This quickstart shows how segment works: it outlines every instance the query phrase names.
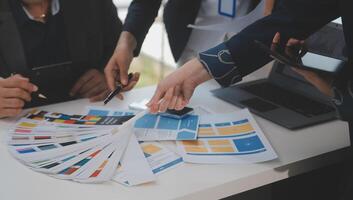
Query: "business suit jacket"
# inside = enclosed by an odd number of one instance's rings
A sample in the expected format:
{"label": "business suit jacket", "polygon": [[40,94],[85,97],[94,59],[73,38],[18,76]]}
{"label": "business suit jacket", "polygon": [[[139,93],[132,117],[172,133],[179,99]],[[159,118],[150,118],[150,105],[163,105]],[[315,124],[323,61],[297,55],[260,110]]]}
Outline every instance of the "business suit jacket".
{"label": "business suit jacket", "polygon": [[[234,62],[240,72],[242,77],[258,69],[272,59],[264,52],[256,47],[252,41],[258,40],[268,45],[272,44],[272,39],[276,32],[281,32],[282,42],[284,42],[291,37],[300,39],[304,39],[316,31],[329,22],[341,16],[343,25],[347,49],[348,60],[352,63],[353,59],[353,13],[351,10],[353,7],[353,1],[347,0],[282,0],[280,4],[273,14],[260,20],[249,26],[226,42],[226,45],[230,51]],[[353,79],[352,69],[353,67],[350,63],[339,77],[336,83],[337,87],[343,89],[347,86],[347,81]],[[345,110],[349,109],[349,112],[341,112],[343,120],[353,120],[353,105],[345,105],[344,103],[337,108],[344,106]],[[349,99],[349,95],[344,97]]]}
{"label": "business suit jacket", "polygon": [[[254,23],[226,42],[227,47],[231,53],[232,58],[235,64],[238,68],[242,77],[258,69],[271,60],[269,56],[254,45],[253,41],[258,40],[268,45],[270,45],[276,32],[281,32],[282,42],[284,42],[291,37],[300,39],[304,39],[319,29],[326,24],[338,17],[342,17],[345,38],[346,42],[348,59],[350,62],[336,80],[335,87],[337,87],[341,94],[340,101],[336,104],[342,119],[348,121],[350,126],[350,130],[351,144],[353,144],[353,95],[349,93],[348,86],[352,84],[353,76],[352,70],[353,66],[353,14],[352,10],[353,6],[353,1],[349,0],[282,0],[273,14]],[[345,192],[342,199],[347,200],[353,198],[353,173],[351,167],[346,174],[347,182]],[[353,160],[352,155],[349,160]],[[339,196],[337,199],[341,199]]]}
{"label": "business suit jacket", "polygon": [[[202,0],[169,0],[165,6],[163,18],[171,49],[175,61],[178,61],[189,39],[192,29],[187,27],[190,24],[194,24],[200,8]],[[124,30],[133,34],[137,41],[137,47],[134,52],[135,57],[139,54],[142,44],[147,33],[158,13],[161,4],[161,0],[134,0],[129,7],[129,11],[124,24]],[[261,0],[252,0],[254,8]]]}
{"label": "business suit jacket", "polygon": [[[71,76],[74,79],[78,79],[86,70],[94,68],[102,70],[114,51],[116,43],[122,29],[122,24],[117,15],[117,11],[111,0],[60,0],[60,7],[65,26],[67,44],[67,48],[69,52],[69,56],[73,64]],[[7,77],[13,72],[20,73],[25,75],[30,73],[28,68],[21,37],[8,2],[14,0],[0,0],[0,77]],[[35,106],[63,101],[70,100],[68,92],[72,87],[71,83],[64,86],[60,83],[50,83],[38,86],[44,89],[50,97],[50,101],[40,99],[33,95],[32,103],[25,106]]]}
{"label": "business suit jacket", "polygon": [[[111,0],[60,0],[60,5],[65,23],[67,43],[70,57],[74,64],[80,71],[92,68],[102,69],[113,52],[118,38],[122,29],[122,24],[117,15],[116,9]],[[0,0],[0,76],[7,76],[14,71],[20,73],[28,70],[24,51],[19,32],[17,28],[16,23],[7,0]]]}

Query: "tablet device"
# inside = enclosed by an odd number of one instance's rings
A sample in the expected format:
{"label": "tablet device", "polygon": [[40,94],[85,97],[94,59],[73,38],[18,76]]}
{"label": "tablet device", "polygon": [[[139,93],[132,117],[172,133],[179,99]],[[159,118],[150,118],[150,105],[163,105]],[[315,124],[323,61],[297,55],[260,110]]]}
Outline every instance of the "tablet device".
{"label": "tablet device", "polygon": [[321,73],[333,75],[339,72],[344,65],[344,61],[338,59],[317,54],[310,52],[300,52],[300,50],[295,50],[289,51],[293,54],[291,55],[286,54],[284,49],[278,48],[271,48],[259,41],[254,41],[257,46],[261,49],[267,53],[274,59],[288,66],[299,68],[306,70],[313,71],[319,73]]}
{"label": "tablet device", "polygon": [[39,99],[34,95],[32,95],[32,102],[27,105],[29,107],[54,103],[66,101],[75,99],[69,95],[70,91],[75,83],[78,79],[82,73],[75,72],[74,67],[71,61],[68,62],[65,62],[48,65],[36,67],[32,68],[26,75],[30,80],[31,82],[39,87],[39,91],[37,91],[47,97],[47,100]]}

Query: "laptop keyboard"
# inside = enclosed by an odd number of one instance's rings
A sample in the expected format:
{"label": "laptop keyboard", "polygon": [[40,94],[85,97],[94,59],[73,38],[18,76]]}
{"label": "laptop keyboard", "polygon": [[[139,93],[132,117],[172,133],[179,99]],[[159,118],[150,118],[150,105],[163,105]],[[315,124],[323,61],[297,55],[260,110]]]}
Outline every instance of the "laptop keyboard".
{"label": "laptop keyboard", "polygon": [[305,116],[310,117],[316,116],[324,114],[335,111],[333,107],[317,101],[311,99],[302,95],[286,90],[272,84],[268,83],[264,83],[258,84],[243,86],[242,89],[261,98],[270,102],[289,109],[299,113]]}

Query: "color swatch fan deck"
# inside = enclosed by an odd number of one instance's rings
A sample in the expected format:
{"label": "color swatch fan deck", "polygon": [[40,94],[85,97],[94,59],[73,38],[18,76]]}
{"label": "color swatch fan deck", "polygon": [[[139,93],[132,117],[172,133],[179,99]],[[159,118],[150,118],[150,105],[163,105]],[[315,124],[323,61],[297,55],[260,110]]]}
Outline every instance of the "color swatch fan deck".
{"label": "color swatch fan deck", "polygon": [[[14,157],[27,166],[36,171],[47,174],[56,178],[76,181],[86,183],[94,183],[108,181],[119,173],[118,167],[126,165],[128,160],[139,158],[140,160],[139,166],[144,168],[146,176],[139,180],[134,179],[134,177],[126,177],[126,180],[134,184],[138,184],[155,180],[154,175],[133,133],[133,124],[135,119],[133,115],[114,116],[72,115],[42,111],[32,111],[25,117],[18,121],[15,127],[10,130],[8,141],[9,151]],[[125,154],[126,151],[130,152]]]}

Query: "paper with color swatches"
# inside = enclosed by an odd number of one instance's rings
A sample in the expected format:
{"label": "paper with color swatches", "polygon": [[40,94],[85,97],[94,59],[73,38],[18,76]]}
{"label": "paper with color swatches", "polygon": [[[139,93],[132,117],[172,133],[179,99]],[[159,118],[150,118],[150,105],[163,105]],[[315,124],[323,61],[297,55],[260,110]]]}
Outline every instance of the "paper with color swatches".
{"label": "paper with color swatches", "polygon": [[[125,169],[126,180],[133,185],[154,181],[155,177],[148,163],[146,158],[133,133],[133,125],[135,120],[142,116],[127,116],[119,116],[111,117],[107,116],[77,115],[69,115],[58,113],[54,113],[43,111],[33,111],[19,121],[13,129],[9,131],[8,147],[11,154],[22,163],[34,170],[39,172],[44,173],[59,179],[71,180],[84,183],[97,183],[112,180],[119,171],[119,166]],[[137,166],[141,173],[136,175],[136,170],[130,166]]]}
{"label": "paper with color swatches", "polygon": [[243,110],[226,114],[213,114],[201,116],[199,127],[198,140],[194,141],[178,141],[177,143],[179,151],[186,162],[197,163],[211,163],[215,164],[234,163],[251,163],[262,162],[272,160],[278,158],[276,153],[250,113],[247,109]]}
{"label": "paper with color swatches", "polygon": [[196,140],[197,138],[199,120],[199,116],[195,115],[188,115],[187,117],[180,119],[176,119],[155,114],[146,114],[138,119],[135,123],[134,127],[136,136],[139,141],[151,141],[174,140]]}

